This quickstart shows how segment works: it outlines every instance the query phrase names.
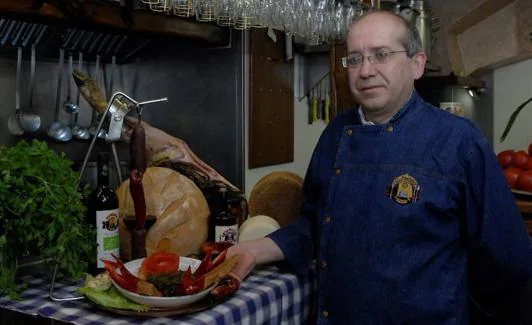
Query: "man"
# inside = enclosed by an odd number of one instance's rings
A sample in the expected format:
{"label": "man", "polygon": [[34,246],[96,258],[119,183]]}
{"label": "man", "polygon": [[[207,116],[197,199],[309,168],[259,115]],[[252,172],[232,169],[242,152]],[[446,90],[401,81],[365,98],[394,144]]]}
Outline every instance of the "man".
{"label": "man", "polygon": [[324,131],[313,154],[305,179],[302,215],[298,220],[265,238],[235,245],[229,250],[229,255],[240,254],[240,263],[233,272],[242,279],[257,265],[284,260],[298,273],[305,274],[312,259],[318,261],[317,323],[322,324],[403,324],[408,325],[469,324],[469,300],[486,309],[485,301],[493,301],[526,284],[532,273],[532,248],[514,199],[491,148],[479,130],[470,122],[425,103],[414,90],[414,81],[422,76],[426,60],[418,33],[401,17],[389,12],[370,12],[351,24],[347,41],[348,56],[342,62],[349,72],[350,88],[361,107],[341,114]]}

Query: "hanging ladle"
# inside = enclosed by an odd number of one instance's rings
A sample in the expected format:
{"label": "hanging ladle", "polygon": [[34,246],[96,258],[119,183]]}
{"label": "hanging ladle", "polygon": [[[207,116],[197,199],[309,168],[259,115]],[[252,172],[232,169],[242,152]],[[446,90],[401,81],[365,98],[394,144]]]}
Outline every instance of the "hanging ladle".
{"label": "hanging ladle", "polygon": [[[27,132],[35,132],[40,128],[41,124],[41,119],[39,115],[31,112],[33,108],[33,97],[35,81],[36,59],[36,45],[40,41],[40,37],[42,37],[44,31],[47,27],[42,25],[35,41],[31,43],[31,55],[30,62],[31,66],[30,75],[29,94],[28,109],[29,112],[19,114],[19,122],[23,130]],[[26,37],[24,41],[23,47],[25,47],[31,39],[33,33],[37,27],[37,25],[34,25]]]}
{"label": "hanging ladle", "polygon": [[72,101],[71,96],[71,78],[73,70],[73,54],[71,48],[69,51],[69,56],[68,60],[69,70],[67,76],[68,76],[67,81],[67,97],[63,105],[64,110],[69,113],[72,114],[76,113],[78,110],[78,105],[74,102]]}
{"label": "hanging ladle", "polygon": [[[78,119],[78,112],[73,113],[73,119],[72,132],[75,138],[83,140],[86,140],[90,138],[90,134],[88,129],[82,127],[77,123]],[[83,42],[78,51],[78,70],[82,71],[83,67],[83,53],[87,45],[92,37],[93,32],[89,32],[86,37],[86,38]],[[79,112],[80,102],[80,98],[81,90],[78,86],[76,97],[76,103]]]}
{"label": "hanging ladle", "polygon": [[59,117],[59,112],[61,91],[62,77],[63,71],[62,67],[64,63],[64,49],[60,47],[60,56],[58,64],[58,77],[57,86],[55,114],[55,120],[52,124],[47,131],[48,136],[58,141],[64,142],[68,141],[72,139],[72,133],[70,128],[62,123],[58,121]]}
{"label": "hanging ladle", "polygon": [[22,44],[18,44],[19,39],[26,26],[26,23],[22,23],[19,28],[15,36],[12,41],[12,45],[17,47],[17,65],[16,69],[15,92],[15,114],[10,116],[8,119],[8,128],[12,135],[23,135],[24,131],[21,126],[19,121],[20,107],[20,89],[22,61]]}

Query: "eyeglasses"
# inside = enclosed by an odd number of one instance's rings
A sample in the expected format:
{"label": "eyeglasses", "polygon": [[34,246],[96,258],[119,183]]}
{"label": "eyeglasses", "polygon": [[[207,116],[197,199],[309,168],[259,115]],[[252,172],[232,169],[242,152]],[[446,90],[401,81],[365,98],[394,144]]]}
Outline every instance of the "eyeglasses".
{"label": "eyeglasses", "polygon": [[357,68],[361,66],[366,56],[371,64],[377,64],[375,63],[382,64],[387,63],[394,54],[399,53],[408,52],[405,50],[401,50],[399,51],[379,51],[372,55],[364,55],[359,53],[355,53],[342,58],[341,60],[343,68]]}

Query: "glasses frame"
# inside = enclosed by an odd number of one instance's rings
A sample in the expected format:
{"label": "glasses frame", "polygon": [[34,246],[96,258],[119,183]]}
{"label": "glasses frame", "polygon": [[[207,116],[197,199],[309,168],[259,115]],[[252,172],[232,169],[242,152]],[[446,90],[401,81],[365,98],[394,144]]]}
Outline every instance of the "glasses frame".
{"label": "glasses frame", "polygon": [[[359,64],[355,65],[349,64],[348,59],[356,54],[349,55],[341,58],[341,63],[344,68],[360,68],[364,62],[366,57],[371,64],[383,64],[389,62],[389,60],[394,54],[401,53],[407,53],[407,50],[398,50],[394,51],[381,51],[371,55],[367,55],[359,54],[361,60]],[[384,57],[377,59],[377,55],[384,55]]]}

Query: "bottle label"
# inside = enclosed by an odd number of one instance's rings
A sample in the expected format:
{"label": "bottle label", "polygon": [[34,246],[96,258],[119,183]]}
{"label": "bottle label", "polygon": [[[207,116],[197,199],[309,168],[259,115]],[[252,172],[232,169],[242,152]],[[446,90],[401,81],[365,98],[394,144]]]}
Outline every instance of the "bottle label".
{"label": "bottle label", "polygon": [[110,210],[104,210],[96,211],[97,248],[97,268],[103,268],[104,264],[100,259],[113,260],[111,254],[119,255],[119,209],[114,209]]}
{"label": "bottle label", "polygon": [[237,242],[238,236],[238,225],[234,225],[230,226],[215,226],[215,237],[214,241],[217,242],[230,242],[234,244]]}

